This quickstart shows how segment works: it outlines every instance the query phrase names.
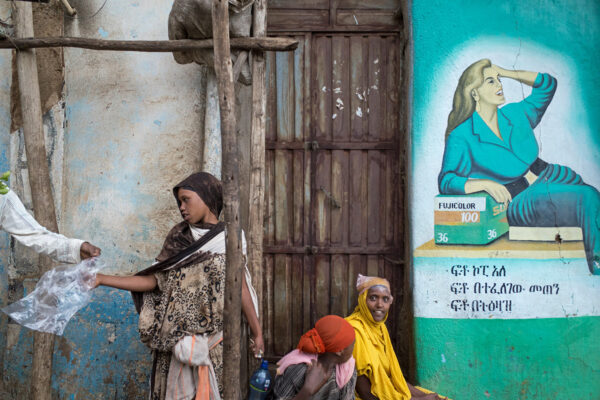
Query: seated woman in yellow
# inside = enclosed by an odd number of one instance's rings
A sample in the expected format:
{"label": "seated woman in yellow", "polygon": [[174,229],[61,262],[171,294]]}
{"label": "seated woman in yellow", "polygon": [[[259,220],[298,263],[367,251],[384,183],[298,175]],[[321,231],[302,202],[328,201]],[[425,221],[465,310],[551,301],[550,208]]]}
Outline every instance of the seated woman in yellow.
{"label": "seated woman in yellow", "polygon": [[389,283],[386,279],[375,277],[366,277],[359,274],[357,281],[358,305],[352,314],[345,319],[355,328],[356,337],[353,355],[356,361],[357,378],[356,387],[356,399],[369,400],[405,400],[413,398],[437,400],[443,398],[432,392],[412,386],[406,382],[391,343],[389,334],[385,323],[389,309],[393,301]]}

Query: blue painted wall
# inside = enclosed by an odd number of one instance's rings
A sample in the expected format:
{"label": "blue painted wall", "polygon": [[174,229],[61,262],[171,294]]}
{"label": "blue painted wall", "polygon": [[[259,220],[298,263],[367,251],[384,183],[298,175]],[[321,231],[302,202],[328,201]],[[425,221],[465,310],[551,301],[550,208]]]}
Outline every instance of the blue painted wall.
{"label": "blue painted wall", "polygon": [[[65,67],[64,107],[52,110],[63,118],[57,119],[47,115],[44,120],[59,122],[49,127],[59,155],[51,160],[56,167],[53,179],[61,233],[89,241],[102,248],[102,257],[107,265],[106,273],[128,275],[148,266],[159,252],[167,232],[180,218],[171,190],[172,186],[201,167],[205,71],[197,65],[177,65],[169,53],[98,52],[68,48],[64,53]],[[129,292],[100,288],[95,291],[92,302],[75,316],[55,345],[52,383],[53,399],[141,399],[147,396],[151,359],[150,350],[140,342],[137,330],[137,317]],[[79,13],[76,19],[65,17],[65,35],[113,39],[167,39],[167,19],[172,3],[155,0],[147,1],[109,2],[93,17],[87,18],[100,9],[104,1],[71,1]],[[4,387],[1,398],[20,399],[28,397],[33,337],[31,331],[10,323],[2,316],[0,320],[0,362]],[[7,236],[0,232],[0,301],[5,305],[8,295],[17,300],[35,287],[35,261],[21,262],[20,249],[9,250]],[[0,74],[0,169],[5,170],[16,155],[9,152],[19,148],[19,138],[10,132],[10,73]],[[0,70],[11,71],[11,51],[1,51]],[[0,16],[4,18],[10,13],[10,3],[0,4]]]}

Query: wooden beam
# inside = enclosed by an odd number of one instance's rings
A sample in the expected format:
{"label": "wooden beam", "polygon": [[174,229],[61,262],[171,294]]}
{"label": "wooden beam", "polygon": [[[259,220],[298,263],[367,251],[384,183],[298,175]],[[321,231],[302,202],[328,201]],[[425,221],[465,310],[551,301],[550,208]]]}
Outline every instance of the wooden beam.
{"label": "wooden beam", "polygon": [[240,363],[241,311],[242,267],[243,262],[239,210],[239,195],[238,148],[236,130],[234,83],[230,51],[228,0],[212,0],[212,22],[214,43],[214,66],[217,82],[221,121],[222,153],[222,171],[224,214],[227,234],[226,239],[226,272],[224,310],[223,375],[224,399],[240,399]]}
{"label": "wooden beam", "polygon": [[[45,146],[37,66],[35,49],[16,52],[16,61],[18,76],[20,100],[23,120],[23,129],[26,151],[29,179],[35,216],[41,225],[54,232],[58,232],[56,216],[51,186]],[[37,400],[51,400],[52,359],[54,343],[54,335],[45,333],[35,332],[31,379],[31,398]],[[15,33],[17,37],[33,36],[33,24],[32,7],[30,3],[19,2],[13,4],[13,16],[15,23]],[[50,269],[53,265],[49,258],[40,255],[40,275]]]}
{"label": "wooden beam", "polygon": [[[201,49],[210,49],[214,47],[213,39],[197,40],[190,39],[149,41],[137,40],[108,40],[89,38],[65,37],[54,37],[38,38],[30,37],[24,38],[16,38],[0,40],[0,49],[17,49],[22,50],[36,48],[61,47],[73,47],[94,50],[117,51],[160,52],[187,51]],[[231,38],[229,47],[236,49],[271,51],[294,51],[298,45],[298,41],[289,38],[269,37],[258,38],[244,37],[242,38]]]}
{"label": "wooden beam", "polygon": [[[262,272],[263,258],[264,193],[265,153],[266,113],[266,80],[265,55],[263,51],[253,51],[252,76],[252,126],[251,130],[249,208],[248,263],[258,298],[261,327],[264,319],[262,303],[263,297],[263,276]],[[257,38],[266,37],[266,0],[255,0],[253,14],[253,36]]]}

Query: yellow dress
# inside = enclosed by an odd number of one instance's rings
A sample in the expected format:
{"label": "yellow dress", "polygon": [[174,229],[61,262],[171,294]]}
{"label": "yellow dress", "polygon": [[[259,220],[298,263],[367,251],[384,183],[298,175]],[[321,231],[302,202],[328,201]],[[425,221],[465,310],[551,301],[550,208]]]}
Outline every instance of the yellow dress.
{"label": "yellow dress", "polygon": [[[371,392],[381,400],[406,400],[411,399],[411,394],[401,370],[385,323],[386,318],[379,323],[374,320],[366,304],[367,289],[358,297],[358,304],[353,313],[345,319],[354,327],[356,334],[353,356],[356,361],[357,376],[365,375],[371,383]],[[357,394],[356,399],[361,399]]]}

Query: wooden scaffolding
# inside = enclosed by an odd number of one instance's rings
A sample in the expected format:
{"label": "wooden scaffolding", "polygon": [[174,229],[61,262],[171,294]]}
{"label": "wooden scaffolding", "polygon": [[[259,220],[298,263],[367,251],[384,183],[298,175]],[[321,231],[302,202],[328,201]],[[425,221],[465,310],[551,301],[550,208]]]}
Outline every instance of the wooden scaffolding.
{"label": "wooden scaffolding", "polygon": [[[224,399],[240,399],[240,331],[242,262],[239,199],[238,144],[236,134],[234,75],[230,55],[230,49],[244,49],[253,51],[252,123],[250,169],[250,200],[248,262],[259,296],[262,292],[260,274],[262,263],[264,192],[264,169],[266,110],[265,69],[265,51],[294,51],[299,43],[291,38],[266,37],[266,0],[255,0],[253,16],[253,36],[246,38],[229,38],[228,0],[212,0],[213,39],[202,40],[129,41],[66,37],[34,38],[31,0],[19,0],[13,3],[13,18],[16,36],[0,40],[0,48],[15,49],[27,160],[35,215],[41,224],[53,231],[58,231],[45,148],[35,48],[54,47],[76,47],[97,50],[159,52],[187,51],[197,49],[214,49],[214,67],[217,79],[221,122],[222,152],[222,173],[224,204],[224,217],[227,231],[226,256],[227,263],[224,320]],[[32,372],[32,399],[51,399],[52,356],[54,345],[54,335],[36,332],[34,336],[34,348]],[[51,261],[42,255],[40,262],[40,275],[52,267]],[[75,13],[66,0],[61,0],[68,14]]]}

